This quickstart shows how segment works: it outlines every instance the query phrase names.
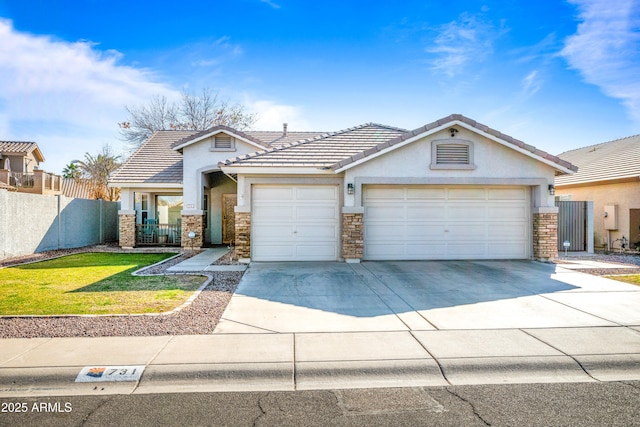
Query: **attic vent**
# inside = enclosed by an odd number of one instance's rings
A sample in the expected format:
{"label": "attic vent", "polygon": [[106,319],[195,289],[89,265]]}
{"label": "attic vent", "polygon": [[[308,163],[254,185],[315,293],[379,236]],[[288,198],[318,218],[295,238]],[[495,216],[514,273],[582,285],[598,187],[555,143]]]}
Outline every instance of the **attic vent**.
{"label": "attic vent", "polygon": [[472,141],[454,138],[432,141],[431,163],[430,169],[448,169],[471,170],[476,169],[474,162],[474,145]]}
{"label": "attic vent", "polygon": [[470,165],[470,160],[469,153],[470,155],[469,145],[465,144],[438,144],[436,148],[436,164],[441,165],[452,164],[456,165],[463,164]]}
{"label": "attic vent", "polygon": [[219,149],[232,149],[233,147],[232,137],[228,135],[216,135],[215,138],[214,144],[214,148]]}

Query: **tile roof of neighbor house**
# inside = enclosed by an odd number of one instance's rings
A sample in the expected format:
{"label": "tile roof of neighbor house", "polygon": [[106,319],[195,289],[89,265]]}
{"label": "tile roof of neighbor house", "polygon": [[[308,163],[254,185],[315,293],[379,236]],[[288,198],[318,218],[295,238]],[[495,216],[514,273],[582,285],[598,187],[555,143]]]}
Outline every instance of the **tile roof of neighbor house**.
{"label": "tile roof of neighbor house", "polygon": [[38,162],[42,162],[45,160],[43,155],[36,142],[32,142],[16,141],[0,141],[0,154],[27,154],[33,152]]}
{"label": "tile roof of neighbor house", "polygon": [[458,121],[501,140],[507,143],[569,171],[576,171],[577,167],[568,162],[491,128],[459,114],[453,114],[444,118],[410,131],[402,129],[371,123],[337,132],[325,134],[320,136],[277,148],[273,148],[228,160],[220,165],[245,166],[310,166],[322,168],[340,169],[353,163],[436,128]]}
{"label": "tile roof of neighbor house", "polygon": [[90,189],[87,180],[81,179],[66,178],[62,178],[61,183],[61,192],[65,197],[75,198],[90,199]]}
{"label": "tile roof of neighbor house", "polygon": [[575,185],[604,181],[634,179],[640,181],[640,135],[628,137],[568,151],[557,156],[578,166],[579,170],[575,175],[557,177],[555,181],[556,186]]}

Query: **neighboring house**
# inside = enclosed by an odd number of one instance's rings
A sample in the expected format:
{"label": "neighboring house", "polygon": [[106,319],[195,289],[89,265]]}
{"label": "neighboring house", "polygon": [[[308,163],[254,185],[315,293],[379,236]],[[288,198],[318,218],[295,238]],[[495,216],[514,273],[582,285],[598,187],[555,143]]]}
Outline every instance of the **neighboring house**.
{"label": "neighboring house", "polygon": [[[576,166],[463,116],[455,114],[411,131],[372,123],[330,133],[262,132],[241,132],[221,125],[202,132],[164,131],[155,133],[112,177],[110,185],[121,188],[120,243],[125,248],[149,242],[199,247],[206,243],[235,243],[236,253],[242,260],[265,261],[337,261],[430,259],[550,259],[557,255],[557,211],[551,189],[556,175],[573,174]],[[161,227],[164,221],[180,229],[179,238]]]}
{"label": "neighboring house", "polygon": [[579,170],[576,174],[555,177],[556,195],[559,200],[592,201],[594,205],[594,243],[596,247],[605,247],[620,248],[623,239],[634,248],[640,241],[640,135],[629,137],[565,152],[559,155],[559,157],[578,166]]}
{"label": "neighboring house", "polygon": [[92,199],[91,194],[91,189],[89,183],[86,179],[78,178],[62,178],[61,187],[61,191],[64,196],[72,198]]}
{"label": "neighboring house", "polygon": [[40,164],[44,161],[44,157],[37,144],[32,142],[0,141],[0,183],[15,189],[16,191],[20,192],[40,194],[61,194],[60,187],[61,181],[61,177],[57,175],[48,173],[40,169]]}

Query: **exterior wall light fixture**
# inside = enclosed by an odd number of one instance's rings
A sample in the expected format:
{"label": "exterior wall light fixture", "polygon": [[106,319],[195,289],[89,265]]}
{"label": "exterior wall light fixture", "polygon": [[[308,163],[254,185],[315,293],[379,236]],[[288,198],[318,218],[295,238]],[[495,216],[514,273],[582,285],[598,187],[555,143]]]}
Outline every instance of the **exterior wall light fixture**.
{"label": "exterior wall light fixture", "polygon": [[348,183],[347,186],[347,192],[349,195],[353,195],[355,190],[354,189],[354,184],[352,183]]}
{"label": "exterior wall light fixture", "polygon": [[555,195],[555,186],[553,184],[549,184],[548,187],[549,195]]}

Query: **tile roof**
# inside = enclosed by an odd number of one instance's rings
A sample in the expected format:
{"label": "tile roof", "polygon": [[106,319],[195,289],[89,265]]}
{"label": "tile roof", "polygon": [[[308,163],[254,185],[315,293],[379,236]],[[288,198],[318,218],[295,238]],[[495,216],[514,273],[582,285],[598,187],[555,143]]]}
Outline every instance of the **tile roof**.
{"label": "tile roof", "polygon": [[61,193],[67,197],[75,198],[90,199],[90,189],[87,181],[82,179],[62,178],[61,183]]}
{"label": "tile roof", "polygon": [[302,137],[314,137],[320,132],[288,132],[285,139],[281,131],[251,131],[243,132],[224,126],[219,126],[203,131],[181,131],[175,130],[159,131],[153,134],[151,138],[143,143],[121,168],[116,171],[110,178],[110,183],[182,183],[183,166],[182,161],[182,154],[174,149],[213,132],[220,130],[230,132],[254,142],[266,148],[271,144],[278,146],[288,141],[298,140]]}
{"label": "tile roof", "polygon": [[110,178],[110,183],[182,183],[183,176],[182,161],[182,154],[170,148],[175,142],[193,135],[195,131],[187,131],[170,130],[166,131],[157,131],[135,151],[122,167],[117,170]]}
{"label": "tile roof", "polygon": [[311,139],[301,141],[297,143],[238,157],[226,161],[221,165],[246,166],[300,166],[323,167],[337,170],[419,135],[448,124],[457,121],[497,138],[513,146],[530,153],[564,169],[575,171],[577,167],[566,161],[514,138],[459,114],[453,114],[442,119],[433,122],[411,131],[372,123],[367,124],[337,132],[327,134]]}
{"label": "tile roof", "polygon": [[633,178],[639,181],[640,175],[640,134],[629,137],[568,151],[557,156],[576,165],[580,168],[576,174],[568,176],[557,177],[555,181],[557,186],[589,183],[601,181],[618,180]]}
{"label": "tile roof", "polygon": [[36,152],[35,155],[39,162],[43,162],[44,158],[36,142],[12,141],[0,141],[0,154],[17,154],[30,153],[34,151]]}
{"label": "tile roof", "polygon": [[266,150],[234,158],[220,163],[224,165],[245,166],[297,166],[306,167],[329,168],[344,159],[359,155],[367,150],[406,132],[406,130],[372,123],[362,125],[335,132],[327,133],[293,143],[270,148]]}

